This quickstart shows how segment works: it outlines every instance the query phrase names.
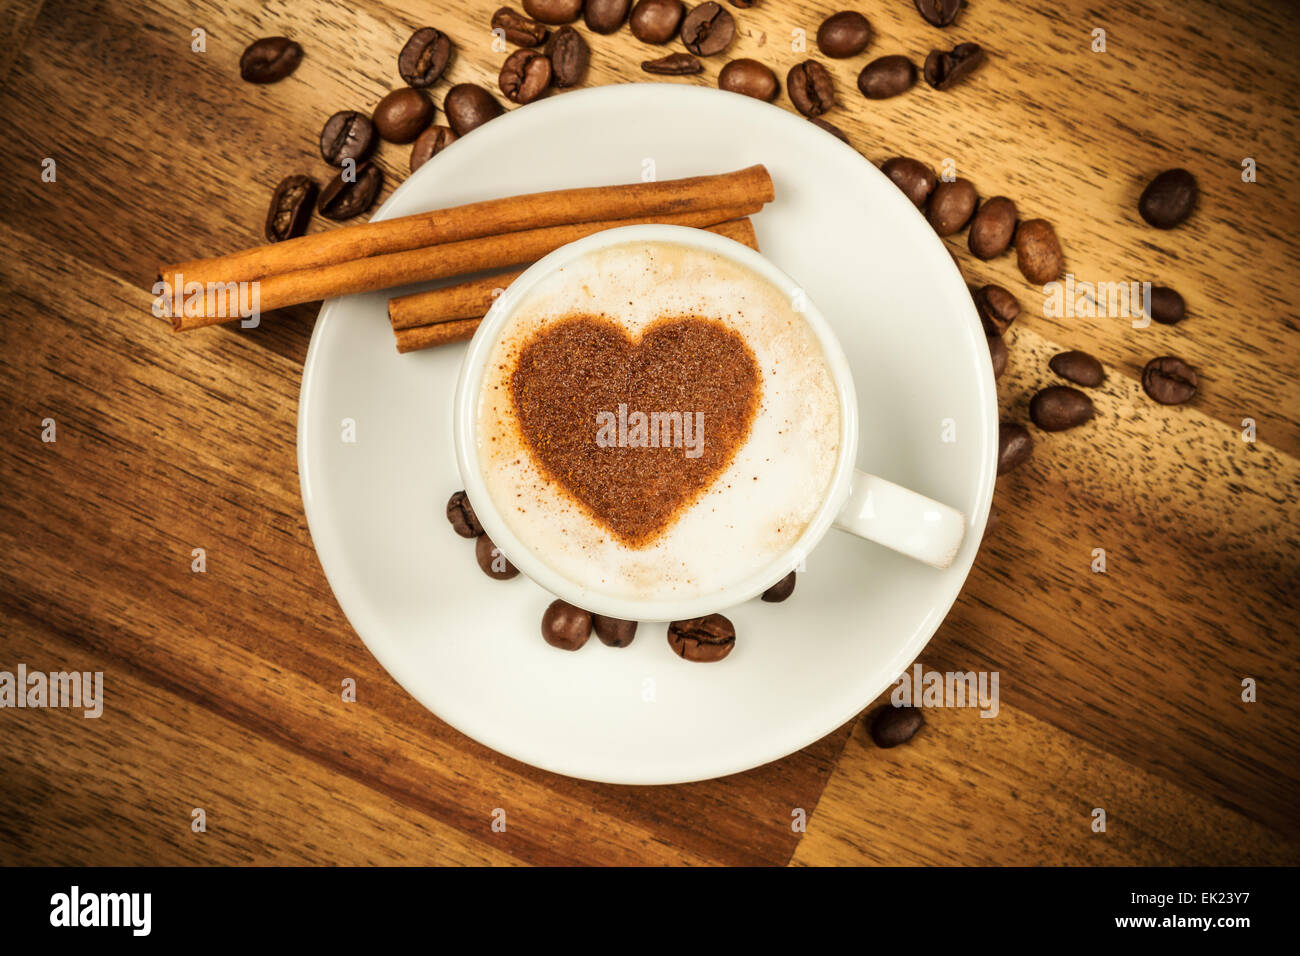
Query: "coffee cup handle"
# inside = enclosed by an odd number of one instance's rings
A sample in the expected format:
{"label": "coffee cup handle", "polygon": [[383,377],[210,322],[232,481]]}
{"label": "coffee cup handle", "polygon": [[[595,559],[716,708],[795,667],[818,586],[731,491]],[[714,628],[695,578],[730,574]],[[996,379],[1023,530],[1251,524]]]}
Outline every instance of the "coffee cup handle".
{"label": "coffee cup handle", "polygon": [[964,538],[966,517],[957,510],[876,476],[855,469],[848,498],[834,521],[834,526],[887,547],[937,568],[949,568]]}

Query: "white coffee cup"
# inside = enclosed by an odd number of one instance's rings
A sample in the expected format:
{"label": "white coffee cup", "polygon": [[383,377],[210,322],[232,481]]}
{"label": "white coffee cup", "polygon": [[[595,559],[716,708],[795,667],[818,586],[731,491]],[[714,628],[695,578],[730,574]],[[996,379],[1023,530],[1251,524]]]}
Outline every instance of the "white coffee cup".
{"label": "white coffee cup", "polygon": [[[856,395],[845,354],[826,320],[796,282],[757,252],[730,239],[702,230],[666,225],[639,225],[607,230],[559,248],[530,267],[501,294],[479,326],[465,354],[456,390],[453,415],[455,453],[465,490],[486,533],[505,556],[535,583],[571,604],[599,614],[635,621],[667,621],[688,619],[729,608],[757,596],[803,563],[832,526],[889,548],[941,570],[950,566],[965,534],[965,517],[958,510],[855,468],[859,429]],[[672,243],[715,253],[767,279],[792,301],[800,301],[800,312],[818,339],[839,399],[840,425],[839,455],[828,490],[807,527],[794,544],[760,569],[721,590],[689,598],[629,599],[597,592],[572,581],[552,569],[512,532],[484,485],[478,451],[478,410],[488,357],[506,323],[534,285],[564,265],[600,249],[629,242]]]}

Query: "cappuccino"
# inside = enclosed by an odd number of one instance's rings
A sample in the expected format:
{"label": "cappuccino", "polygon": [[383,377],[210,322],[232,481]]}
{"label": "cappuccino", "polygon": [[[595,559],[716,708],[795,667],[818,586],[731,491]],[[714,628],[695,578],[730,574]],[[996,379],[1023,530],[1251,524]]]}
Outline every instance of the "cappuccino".
{"label": "cappuccino", "polygon": [[841,425],[838,393],[818,338],[786,295],[764,277],[716,253],[683,244],[635,242],[598,249],[562,266],[533,285],[506,321],[488,356],[477,412],[477,456],[487,492],[515,536],[537,559],[577,586],[615,599],[692,599],[719,592],[769,565],[798,540],[826,498],[839,457]]}

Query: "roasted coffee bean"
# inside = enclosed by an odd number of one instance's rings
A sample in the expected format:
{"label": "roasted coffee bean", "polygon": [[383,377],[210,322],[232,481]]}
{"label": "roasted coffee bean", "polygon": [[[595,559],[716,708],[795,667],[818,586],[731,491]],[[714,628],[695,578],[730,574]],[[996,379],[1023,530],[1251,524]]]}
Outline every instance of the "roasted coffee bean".
{"label": "roasted coffee bean", "polygon": [[431,126],[418,136],[413,146],[410,157],[410,171],[413,172],[452,143],[457,139],[456,133],[447,126]]}
{"label": "roasted coffee bean", "polygon": [[323,127],[320,137],[320,153],[326,163],[339,167],[349,159],[358,163],[370,154],[376,143],[375,129],[370,119],[357,111],[341,111],[331,116]]}
{"label": "roasted coffee bean", "polygon": [[981,542],[994,534],[1000,525],[1000,514],[995,507],[991,507],[981,539]]}
{"label": "roasted coffee bean", "polygon": [[723,52],[731,43],[735,34],[735,22],[731,14],[715,2],[706,2],[692,9],[684,18],[681,28],[681,38],[687,50],[698,56],[710,56]]}
{"label": "roasted coffee bean", "polygon": [[280,182],[273,193],[265,224],[265,236],[269,242],[276,242],[302,235],[309,223],[318,186],[310,177],[303,175],[292,175]]}
{"label": "roasted coffee bean", "polygon": [[982,204],[971,222],[969,237],[969,247],[973,255],[984,260],[992,259],[1004,253],[1013,240],[1018,219],[1018,212],[1015,203],[1006,196],[992,197]]}
{"label": "roasted coffee bean", "polygon": [[796,582],[796,572],[792,571],[762,593],[761,600],[770,603],[779,603],[788,599],[794,593]]}
{"label": "roasted coffee bean", "polygon": [[523,0],[523,6],[526,13],[531,17],[543,23],[554,25],[573,23],[581,14],[583,6],[583,0]]}
{"label": "roasted coffee bean", "polygon": [[883,99],[899,95],[912,87],[916,79],[916,70],[914,64],[904,55],[889,55],[873,60],[864,67],[858,76],[857,85],[863,95],[870,99]]}
{"label": "roasted coffee bean", "polygon": [[851,145],[848,136],[838,127],[818,117],[807,117],[810,122],[834,136],[846,144]]}
{"label": "roasted coffee bean", "polygon": [[465,491],[461,490],[454,493],[448,501],[446,508],[446,516],[456,533],[460,536],[466,538],[474,538],[483,534],[483,529],[469,500]]}
{"label": "roasted coffee bean", "polygon": [[870,719],[869,733],[874,743],[881,748],[892,748],[907,742],[914,737],[924,724],[924,719],[920,709],[913,707],[899,707],[889,704],[878,709]]}
{"label": "roasted coffee bean", "polygon": [[1002,335],[1013,322],[1020,312],[1020,306],[1015,296],[1003,287],[989,284],[976,291],[973,297],[986,335]]}
{"label": "roasted coffee bean", "polygon": [[1041,390],[1032,397],[1029,407],[1030,418],[1041,430],[1054,432],[1065,430],[1084,424],[1094,416],[1095,410],[1091,400],[1085,393],[1068,386],[1054,385]]}
{"label": "roasted coffee bean", "polygon": [[963,177],[950,181],[940,181],[930,197],[927,210],[927,217],[932,226],[940,236],[948,236],[963,228],[974,213],[978,204],[978,195],[973,183]]}
{"label": "roasted coffee bean", "polygon": [[1005,371],[1009,358],[1009,351],[1003,337],[999,335],[986,335],[995,380],[1000,378]]}
{"label": "roasted coffee bean", "polygon": [[982,49],[977,43],[963,43],[957,45],[950,51],[932,50],[926,59],[923,71],[924,78],[929,85],[938,90],[947,90],[965,78],[979,66],[984,57]]}
{"label": "roasted coffee bean", "polygon": [[518,575],[518,570],[493,543],[487,534],[483,533],[478,536],[475,547],[476,560],[483,572],[495,580],[508,580]]}
{"label": "roasted coffee bean", "polygon": [[818,29],[816,40],[819,50],[828,57],[840,59],[855,56],[863,51],[869,43],[871,36],[870,26],[865,16],[855,11],[842,11],[827,18]]}
{"label": "roasted coffee bean", "polygon": [[729,0],[732,6],[741,9],[748,9],[753,7],[758,0]]}
{"label": "roasted coffee bean", "polygon": [[926,22],[933,26],[944,27],[952,25],[963,6],[963,0],[913,0],[915,7]]}
{"label": "roasted coffee bean", "polygon": [[625,647],[631,644],[637,631],[637,622],[599,615],[592,615],[592,623],[597,636],[604,645],[612,647]]}
{"label": "roasted coffee bean", "polygon": [[556,600],[549,605],[544,613],[541,624],[541,632],[544,639],[550,646],[567,651],[576,651],[585,645],[589,639],[593,623],[591,614],[561,600]]}
{"label": "roasted coffee bean", "polygon": [[938,178],[931,167],[917,160],[905,157],[897,157],[887,160],[880,168],[918,208],[923,208],[938,182]]}
{"label": "roasted coffee bean", "polygon": [[511,54],[504,63],[499,74],[499,85],[503,93],[510,101],[520,104],[526,104],[534,101],[546,92],[551,82],[552,71],[550,59],[543,53],[529,49],[520,49]]}
{"label": "roasted coffee bean", "polygon": [[690,75],[697,74],[703,71],[703,64],[691,54],[675,53],[660,58],[642,62],[641,69],[645,72],[657,75]]}
{"label": "roasted coffee bean", "polygon": [[491,24],[493,31],[500,30],[508,42],[523,48],[537,47],[546,41],[549,32],[544,25],[521,14],[509,7],[501,7],[492,15]]}
{"label": "roasted coffee bean", "polygon": [[1056,280],[1064,269],[1064,260],[1060,244],[1050,223],[1042,219],[1033,219],[1020,223],[1016,229],[1015,240],[1018,267],[1023,275],[1032,283],[1043,284]]}
{"label": "roasted coffee bean", "polygon": [[463,83],[452,87],[446,95],[443,105],[449,124],[458,136],[463,136],[492,119],[501,115],[504,109],[487,90],[475,84]]}
{"label": "roasted coffee bean", "polygon": [[1144,367],[1141,378],[1143,389],[1154,400],[1162,404],[1171,405],[1185,403],[1195,395],[1198,383],[1198,376],[1194,369],[1181,359],[1171,356],[1154,358]]}
{"label": "roasted coffee bean", "polygon": [[376,130],[382,138],[390,142],[401,144],[412,142],[431,122],[434,112],[434,106],[425,93],[412,87],[405,87],[386,94],[375,108],[372,119]]}
{"label": "roasted coffee bean", "polygon": [[[370,162],[361,162],[350,172],[345,166],[321,191],[317,204],[317,211],[327,218],[338,221],[349,219],[366,211],[372,206],[382,188],[383,182],[383,172]],[[348,173],[348,180],[343,178]]]}
{"label": "roasted coffee bean", "polygon": [[245,81],[261,84],[277,82],[294,72],[301,60],[303,51],[300,45],[286,37],[279,36],[258,39],[246,48],[240,58],[240,75]]}
{"label": "roasted coffee bean", "polygon": [[677,34],[685,13],[685,6],[682,0],[638,0],[630,14],[630,29],[634,36],[641,41],[654,44],[662,44],[671,41]]}
{"label": "roasted coffee bean", "polygon": [[398,57],[398,68],[400,76],[411,87],[423,89],[431,86],[441,77],[449,62],[452,51],[451,39],[436,28],[424,27],[415,31],[404,46]]}
{"label": "roasted coffee bean", "polygon": [[668,641],[673,650],[684,659],[697,662],[714,662],[725,658],[733,649],[736,637],[734,625],[728,618],[716,613],[700,618],[672,622],[668,629]]}
{"label": "roasted coffee bean", "polygon": [[1033,439],[1026,427],[1019,423],[1004,423],[999,425],[999,444],[997,474],[1002,475],[1014,469],[1030,458],[1033,452]]}
{"label": "roasted coffee bean", "polygon": [[578,85],[585,77],[590,62],[590,48],[580,33],[570,26],[562,26],[552,35],[545,48],[551,63],[552,81],[558,88],[568,88]]}
{"label": "roasted coffee bean", "polygon": [[770,102],[777,96],[779,89],[776,76],[768,67],[756,60],[750,59],[739,59],[730,62],[719,72],[718,85],[720,89],[745,95],[765,101]]}
{"label": "roasted coffee bean", "polygon": [[834,90],[831,74],[823,64],[813,60],[806,60],[792,67],[787,76],[787,88],[791,101],[802,114],[809,117],[820,116],[833,107],[835,102]]}
{"label": "roasted coffee bean", "polygon": [[1184,222],[1194,209],[1198,196],[1198,187],[1196,179],[1189,171],[1180,168],[1165,171],[1156,176],[1141,194],[1138,205],[1139,212],[1144,220],[1151,225],[1163,229],[1170,229]]}
{"label": "roasted coffee bean", "polygon": [[1155,286],[1151,289],[1150,302],[1151,318],[1159,323],[1170,325],[1176,324],[1184,319],[1186,314],[1186,306],[1183,298],[1178,292],[1171,288],[1162,286]]}
{"label": "roasted coffee bean", "polygon": [[1085,352],[1077,350],[1071,350],[1054,355],[1049,362],[1049,368],[1058,375],[1067,380],[1086,387],[1097,387],[1104,381],[1105,375],[1103,366],[1096,358]]}
{"label": "roasted coffee bean", "polygon": [[589,29],[598,34],[610,34],[616,32],[627,19],[631,0],[585,0],[583,11],[584,22]]}

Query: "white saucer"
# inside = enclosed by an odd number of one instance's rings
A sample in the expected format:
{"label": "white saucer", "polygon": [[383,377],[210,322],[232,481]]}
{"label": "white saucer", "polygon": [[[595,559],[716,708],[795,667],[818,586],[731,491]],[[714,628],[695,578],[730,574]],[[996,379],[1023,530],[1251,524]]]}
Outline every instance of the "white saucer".
{"label": "white saucer", "polygon": [[[736,94],[669,84],[631,84],[566,93],[508,113],[455,143],[409,178],[374,216],[375,220],[473,201],[547,189],[640,181],[648,167],[661,180],[767,164],[778,198],[754,219],[761,251],[802,284],[835,328],[854,370],[861,422],[858,467],[952,505],[969,515],[968,536],[951,569],[939,571],[834,530],[812,555],[791,599],[779,606],[754,601],[726,612],[739,631],[736,650],[720,664],[693,664],[672,654],[662,624],[642,624],[630,648],[609,649],[594,638],[576,654],[550,648],[540,637],[540,617],[552,597],[523,577],[497,583],[478,570],[472,542],[454,535],[444,516],[445,500],[460,487],[451,438],[452,397],[464,344],[399,356],[385,313],[389,291],[330,300],[322,308],[307,355],[299,407],[299,464],[305,511],[322,566],[344,612],[371,652],[408,692],[450,725],[502,754],[557,773],[613,783],[672,784],[744,771],[803,748],[852,718],[918,656],[956,598],[978,549],[993,491],[997,438],[996,396],[986,342],[964,282],[940,239],[901,193],[861,155],[797,115]],[[344,441],[345,418],[354,421],[355,442]]]}

